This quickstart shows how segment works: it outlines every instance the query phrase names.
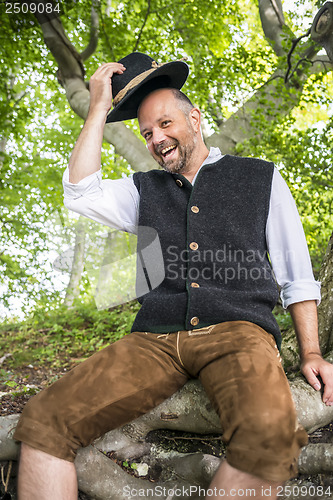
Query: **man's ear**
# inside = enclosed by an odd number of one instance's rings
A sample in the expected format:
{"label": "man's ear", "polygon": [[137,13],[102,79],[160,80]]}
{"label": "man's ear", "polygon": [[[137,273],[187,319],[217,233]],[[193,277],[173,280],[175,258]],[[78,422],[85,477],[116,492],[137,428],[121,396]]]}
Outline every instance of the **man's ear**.
{"label": "man's ear", "polygon": [[193,108],[190,112],[189,114],[189,118],[192,125],[195,131],[196,132],[198,132],[200,130],[201,118],[201,113],[199,109],[198,108]]}

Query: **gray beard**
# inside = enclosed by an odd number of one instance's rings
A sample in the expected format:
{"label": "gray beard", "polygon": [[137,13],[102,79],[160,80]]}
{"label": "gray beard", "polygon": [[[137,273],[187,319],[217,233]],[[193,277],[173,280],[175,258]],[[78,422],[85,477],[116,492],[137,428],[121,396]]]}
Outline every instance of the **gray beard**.
{"label": "gray beard", "polygon": [[170,173],[180,173],[184,171],[191,159],[194,148],[194,143],[181,147],[178,143],[178,148],[180,155],[179,159],[176,164],[175,164],[168,166],[169,165],[162,160],[162,159],[158,161],[159,165],[166,171]]}

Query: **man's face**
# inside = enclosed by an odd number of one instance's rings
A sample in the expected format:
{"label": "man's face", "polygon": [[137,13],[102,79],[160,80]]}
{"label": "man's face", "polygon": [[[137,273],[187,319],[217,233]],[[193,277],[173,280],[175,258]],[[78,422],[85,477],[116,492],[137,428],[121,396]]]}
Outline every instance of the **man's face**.
{"label": "man's face", "polygon": [[138,116],[141,134],[145,138],[149,152],[162,168],[171,173],[180,173],[184,171],[189,164],[197,142],[197,137],[190,118],[179,108],[180,103],[173,95],[169,89],[163,89],[152,92],[149,96],[145,98],[139,109]]}

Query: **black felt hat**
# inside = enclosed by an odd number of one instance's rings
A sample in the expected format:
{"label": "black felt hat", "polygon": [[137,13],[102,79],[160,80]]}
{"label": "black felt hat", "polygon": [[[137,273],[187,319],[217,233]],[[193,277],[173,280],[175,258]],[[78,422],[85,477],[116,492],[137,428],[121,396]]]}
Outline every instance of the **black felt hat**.
{"label": "black felt hat", "polygon": [[156,89],[168,87],[180,89],[184,84],[187,78],[189,71],[188,65],[183,61],[175,61],[163,64],[157,64],[150,56],[137,52],[133,52],[117,62],[124,64],[126,70],[121,74],[114,74],[112,77],[112,82],[113,108],[107,117],[106,123],[131,119],[137,117],[137,111],[140,104],[144,98],[151,92]]}

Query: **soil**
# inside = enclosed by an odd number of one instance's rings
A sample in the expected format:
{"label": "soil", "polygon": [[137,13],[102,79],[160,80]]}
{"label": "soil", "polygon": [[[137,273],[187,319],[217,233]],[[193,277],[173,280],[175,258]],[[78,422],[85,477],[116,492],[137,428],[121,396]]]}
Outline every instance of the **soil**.
{"label": "soil", "polygon": [[[9,388],[5,383],[0,383],[0,416],[4,416],[16,413],[21,413],[26,402],[36,393],[50,385],[64,374],[69,369],[65,369],[61,372],[55,371],[46,366],[35,367],[30,365],[15,370],[15,377],[11,378],[11,382],[15,382],[18,386],[13,389]],[[6,366],[5,363],[0,367],[6,370]]]}

